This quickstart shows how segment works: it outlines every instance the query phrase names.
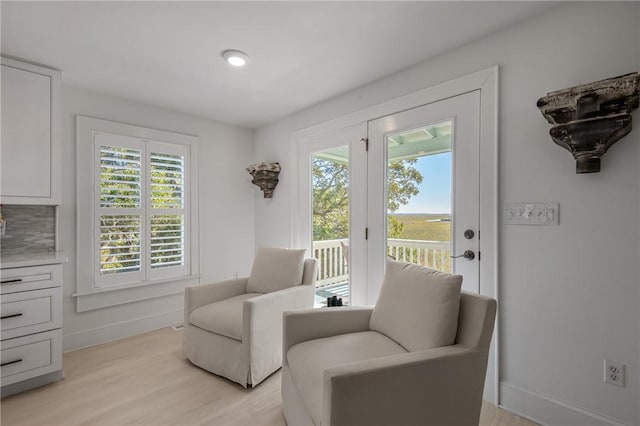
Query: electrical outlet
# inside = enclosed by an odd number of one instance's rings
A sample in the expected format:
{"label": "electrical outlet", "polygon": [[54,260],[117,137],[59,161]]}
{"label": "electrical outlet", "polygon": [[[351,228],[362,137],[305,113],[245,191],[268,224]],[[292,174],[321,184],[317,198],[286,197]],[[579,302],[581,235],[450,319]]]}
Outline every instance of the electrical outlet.
{"label": "electrical outlet", "polygon": [[624,387],[624,364],[609,360],[604,359],[604,376],[603,378],[604,382],[617,386]]}

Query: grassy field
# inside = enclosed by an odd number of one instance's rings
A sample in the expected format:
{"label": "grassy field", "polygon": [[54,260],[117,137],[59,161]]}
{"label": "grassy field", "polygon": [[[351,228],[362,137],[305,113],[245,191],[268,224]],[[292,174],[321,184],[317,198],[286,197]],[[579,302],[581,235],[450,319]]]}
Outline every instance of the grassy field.
{"label": "grassy field", "polygon": [[404,224],[404,230],[400,237],[402,239],[428,240],[433,241],[450,241],[450,221],[440,221],[440,219],[450,219],[450,214],[393,214],[395,218]]}

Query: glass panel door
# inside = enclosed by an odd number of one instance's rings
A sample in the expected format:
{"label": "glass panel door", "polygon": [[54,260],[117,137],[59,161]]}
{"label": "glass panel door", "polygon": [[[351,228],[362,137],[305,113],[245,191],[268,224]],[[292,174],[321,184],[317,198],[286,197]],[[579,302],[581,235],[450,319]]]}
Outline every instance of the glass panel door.
{"label": "glass panel door", "polygon": [[297,146],[298,169],[295,181],[299,202],[292,206],[292,247],[307,248],[307,257],[318,258],[319,270],[315,303],[316,307],[325,306],[328,298],[342,299],[343,305],[366,304],[366,242],[365,238],[366,218],[366,187],[367,183],[366,168],[366,145],[363,141],[366,134],[366,124],[362,123],[314,136],[300,137]]}
{"label": "glass panel door", "polygon": [[368,123],[369,144],[368,173],[368,258],[367,267],[368,277],[367,302],[375,304],[383,278],[386,260],[392,258],[463,276],[463,290],[479,293],[479,217],[479,178],[480,96],[475,91],[373,120]]}
{"label": "glass panel door", "polygon": [[316,285],[316,305],[347,305],[349,301],[350,290],[349,269],[349,240],[350,216],[349,212],[350,202],[349,145],[343,145],[335,148],[313,153],[311,157],[312,169],[312,238],[313,256],[319,261],[319,273]]}
{"label": "glass panel door", "polygon": [[387,182],[387,258],[413,263],[446,272],[451,272],[451,165],[452,160],[451,147],[452,121],[448,120],[439,123],[386,135],[385,139],[387,150],[386,178]]}

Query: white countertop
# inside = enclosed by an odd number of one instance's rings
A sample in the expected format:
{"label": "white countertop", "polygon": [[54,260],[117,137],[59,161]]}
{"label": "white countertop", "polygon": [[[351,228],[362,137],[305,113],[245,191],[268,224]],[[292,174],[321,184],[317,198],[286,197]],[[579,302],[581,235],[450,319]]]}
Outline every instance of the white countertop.
{"label": "white countertop", "polygon": [[8,254],[0,257],[0,268],[3,269],[12,268],[33,266],[55,264],[65,263],[68,262],[68,258],[64,252],[60,251],[49,251],[47,252],[27,252],[16,254]]}

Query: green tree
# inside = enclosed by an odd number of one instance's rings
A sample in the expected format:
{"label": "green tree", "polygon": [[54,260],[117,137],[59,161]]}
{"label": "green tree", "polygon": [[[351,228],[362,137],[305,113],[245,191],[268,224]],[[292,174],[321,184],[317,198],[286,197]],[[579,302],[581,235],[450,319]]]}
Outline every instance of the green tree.
{"label": "green tree", "polygon": [[314,157],[312,174],[313,188],[313,241],[348,238],[349,179],[348,168],[346,164]]}
{"label": "green tree", "polygon": [[[408,159],[389,161],[387,171],[387,207],[389,212],[392,213],[398,210],[400,205],[407,205],[411,197],[419,193],[418,185],[423,182],[423,175],[413,166],[417,163],[417,158],[412,158]],[[391,215],[387,215],[387,234],[388,238],[399,238],[404,229],[404,224]]]}
{"label": "green tree", "polygon": [[[348,165],[340,162],[314,157],[312,174],[313,190],[313,237],[314,241],[323,240],[348,238],[349,182]],[[390,161],[388,167],[387,207],[390,213],[398,210],[400,206],[408,204],[411,197],[419,193],[418,185],[423,182],[423,177],[414,166],[417,161],[416,157],[409,159]],[[388,237],[397,238],[401,235],[404,225],[392,216],[388,216]]]}

